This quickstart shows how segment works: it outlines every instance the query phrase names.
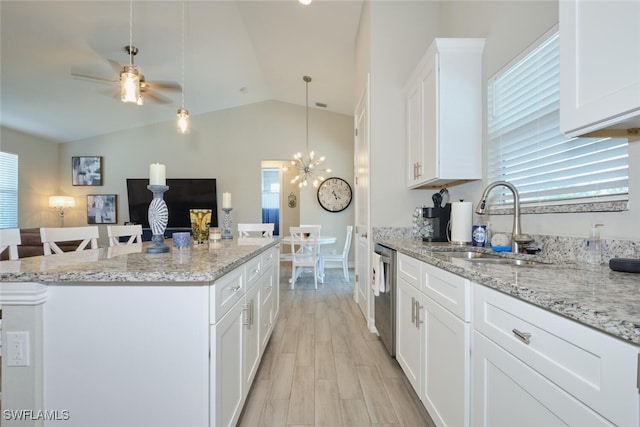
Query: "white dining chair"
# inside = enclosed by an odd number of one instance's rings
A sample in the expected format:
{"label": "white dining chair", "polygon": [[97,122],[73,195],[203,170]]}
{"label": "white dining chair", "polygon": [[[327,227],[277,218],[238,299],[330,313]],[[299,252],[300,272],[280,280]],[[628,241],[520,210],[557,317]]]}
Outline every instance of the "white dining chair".
{"label": "white dining chair", "polygon": [[273,237],[274,229],[274,223],[238,223],[238,231],[239,237],[263,237],[268,238]]}
{"label": "white dining chair", "polygon": [[342,266],[344,278],[345,281],[349,281],[348,264],[348,257],[350,249],[353,231],[353,226],[349,225],[347,228],[346,238],[342,252],[339,254],[322,254],[322,262],[326,265],[327,262],[340,262]]}
{"label": "white dining chair", "polygon": [[292,257],[292,266],[291,289],[295,288],[295,282],[305,268],[311,267],[313,273],[315,290],[317,289],[318,277],[320,270],[320,259],[318,239],[319,237],[319,231],[318,227],[290,227],[290,233],[291,237],[290,246]]}
{"label": "white dining chair", "polygon": [[[142,225],[138,224],[134,225],[107,225],[107,232],[109,240],[109,246],[115,246],[123,244],[128,244],[141,243],[142,239]],[[125,242],[121,242],[120,239],[122,237],[128,237],[128,240]]]}
{"label": "white dining chair", "polygon": [[97,226],[88,226],[84,227],[76,227],[40,228],[41,239],[45,256],[64,253],[57,244],[58,242],[81,241],[74,251],[81,251],[89,248],[94,249],[98,248],[97,240],[99,236],[99,231]]}
{"label": "white dining chair", "polygon": [[21,244],[21,240],[20,231],[18,228],[12,228],[8,229],[0,229],[0,253],[5,252],[3,251],[8,250],[9,254],[9,260],[16,260],[19,258],[17,246]]}

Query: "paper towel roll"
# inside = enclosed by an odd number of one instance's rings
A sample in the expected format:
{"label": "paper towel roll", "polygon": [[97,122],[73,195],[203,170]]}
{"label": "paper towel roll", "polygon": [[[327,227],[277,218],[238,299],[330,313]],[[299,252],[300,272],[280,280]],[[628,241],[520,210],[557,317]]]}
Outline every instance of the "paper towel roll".
{"label": "paper towel roll", "polygon": [[458,244],[464,244],[471,243],[472,239],[472,202],[453,202],[451,205],[451,243]]}

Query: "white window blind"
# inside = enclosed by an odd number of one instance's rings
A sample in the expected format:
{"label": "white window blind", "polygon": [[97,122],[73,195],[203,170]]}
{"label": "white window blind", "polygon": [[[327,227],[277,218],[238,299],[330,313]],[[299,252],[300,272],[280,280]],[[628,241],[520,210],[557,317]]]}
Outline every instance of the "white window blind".
{"label": "white window blind", "polygon": [[[613,200],[626,200],[628,196],[628,140],[623,138],[567,138],[560,132],[559,123],[559,33],[555,31],[499,73],[488,82],[488,125],[489,153],[488,164],[490,181],[505,180],[516,186],[522,203],[544,202],[549,203],[574,199],[590,199],[614,195]],[[512,203],[511,192],[500,193],[497,187],[494,193],[499,194],[498,199],[491,201],[498,204]]]}
{"label": "white window blind", "polygon": [[0,152],[0,228],[18,228],[18,155],[4,152]]}

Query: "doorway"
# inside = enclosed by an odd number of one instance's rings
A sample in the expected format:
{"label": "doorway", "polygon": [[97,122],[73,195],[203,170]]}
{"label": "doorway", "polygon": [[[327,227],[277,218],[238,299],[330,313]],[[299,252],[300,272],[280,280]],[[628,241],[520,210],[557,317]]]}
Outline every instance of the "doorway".
{"label": "doorway", "polygon": [[270,160],[261,162],[262,190],[262,223],[274,223],[274,234],[281,236],[288,235],[289,226],[297,226],[300,222],[299,193],[299,187],[295,184],[290,184],[294,174],[291,170],[287,171],[282,170],[284,167],[290,164],[290,160]]}

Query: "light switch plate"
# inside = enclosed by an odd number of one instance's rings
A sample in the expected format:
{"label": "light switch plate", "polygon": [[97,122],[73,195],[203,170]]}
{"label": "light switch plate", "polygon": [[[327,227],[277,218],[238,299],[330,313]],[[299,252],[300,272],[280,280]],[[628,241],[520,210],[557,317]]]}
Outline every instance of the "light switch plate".
{"label": "light switch plate", "polygon": [[15,332],[6,332],[7,360],[7,366],[11,367],[30,366],[29,331],[17,331]]}

